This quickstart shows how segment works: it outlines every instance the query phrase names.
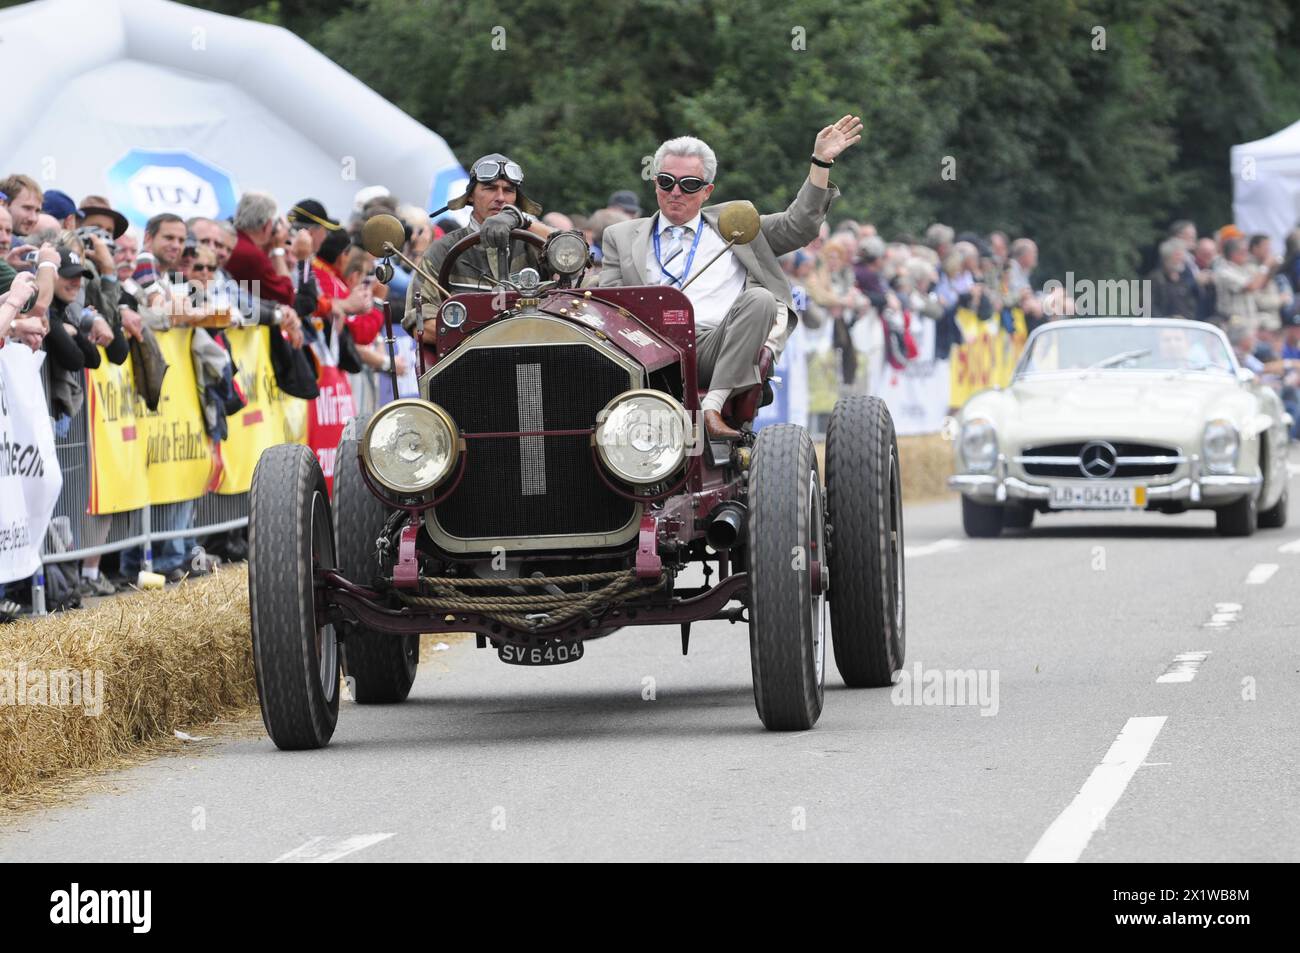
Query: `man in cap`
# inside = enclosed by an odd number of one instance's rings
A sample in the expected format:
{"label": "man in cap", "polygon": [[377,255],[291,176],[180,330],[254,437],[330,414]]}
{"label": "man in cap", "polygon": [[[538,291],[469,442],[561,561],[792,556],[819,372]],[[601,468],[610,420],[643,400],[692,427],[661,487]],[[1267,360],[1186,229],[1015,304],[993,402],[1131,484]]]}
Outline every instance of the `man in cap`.
{"label": "man in cap", "polygon": [[610,195],[607,208],[624,212],[628,218],[639,218],[643,214],[637,194],[630,190],[619,190]]}
{"label": "man in cap", "polygon": [[[298,257],[300,261],[311,260],[312,282],[316,289],[316,307],[302,317],[314,317],[326,322],[347,320],[349,326],[355,326],[358,315],[366,315],[374,309],[373,295],[368,285],[362,282],[350,291],[338,275],[331,262],[337,260],[348,247],[348,240],[341,226],[339,222],[330,219],[322,203],[313,199],[305,199],[291,207],[288,216],[291,227],[296,227],[310,236],[312,254]],[[368,342],[379,329],[373,322],[363,322],[363,327],[355,333],[358,340]],[[332,253],[326,260],[321,257],[322,246],[335,235],[331,243]]]}
{"label": "man in cap", "polygon": [[75,202],[67,193],[55,189],[45,190],[43,197],[42,211],[54,217],[62,230],[72,230],[78,227],[81,214]]}
{"label": "man in cap", "polygon": [[[509,248],[509,273],[514,274],[526,267],[543,268],[539,249],[509,237],[511,230],[518,227],[544,238],[555,230],[536,219],[542,207],[526,197],[522,189],[523,173],[519,165],[502,154],[490,154],[473,163],[465,193],[448,203],[448,209],[471,208],[469,225],[453,230],[430,244],[423,257],[422,268],[436,278],[450,249],[466,236],[481,231],[480,243],[459,257],[449,278],[451,292],[476,289],[493,290],[499,267],[495,249]],[[422,296],[427,344],[435,340],[436,327],[434,320],[442,296],[423,278],[411,282],[407,295],[405,323],[409,331],[415,327],[414,292],[418,286]]]}

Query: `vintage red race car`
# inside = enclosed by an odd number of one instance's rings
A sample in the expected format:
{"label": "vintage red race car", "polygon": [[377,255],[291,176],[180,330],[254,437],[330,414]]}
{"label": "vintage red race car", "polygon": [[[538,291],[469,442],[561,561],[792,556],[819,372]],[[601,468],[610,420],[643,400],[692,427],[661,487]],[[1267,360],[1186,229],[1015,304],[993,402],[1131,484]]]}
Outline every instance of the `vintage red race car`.
{"label": "vintage red race car", "polygon": [[[420,633],[471,633],[508,663],[543,665],[580,660],[585,643],[630,627],[679,625],[684,653],[693,621],[747,622],[756,706],[762,723],[771,730],[809,729],[821,714],[829,635],[840,674],[849,687],[887,686],[904,658],[905,630],[902,512],[897,445],[890,413],[879,399],[857,395],[838,401],[828,427],[824,483],[814,443],[803,427],[779,424],[752,431],[763,388],[735,393],[723,412],[741,440],[710,440],[699,420],[692,306],[683,292],[664,286],[584,289],[576,285],[589,259],[580,233],[560,232],[544,242],[543,259],[556,277],[546,281],[529,268],[490,291],[452,294],[439,308],[436,340],[416,398],[394,401],[349,425],[338,448],[332,501],[315,456],[303,445],[273,446],[260,458],[250,491],[250,598],[257,687],[266,730],[280,749],[316,748],[328,744],[338,717],[341,669],[358,704],[404,701],[415,678]],[[366,243],[378,257],[397,253],[401,226],[378,217],[367,224]],[[757,232],[757,215],[747,203],[733,203],[722,219],[723,233],[740,242]],[[439,279],[446,287],[453,260],[479,239],[477,231],[451,250]],[[704,584],[685,585],[685,569],[702,563]],[[542,239],[519,230],[514,237],[542,245]]]}

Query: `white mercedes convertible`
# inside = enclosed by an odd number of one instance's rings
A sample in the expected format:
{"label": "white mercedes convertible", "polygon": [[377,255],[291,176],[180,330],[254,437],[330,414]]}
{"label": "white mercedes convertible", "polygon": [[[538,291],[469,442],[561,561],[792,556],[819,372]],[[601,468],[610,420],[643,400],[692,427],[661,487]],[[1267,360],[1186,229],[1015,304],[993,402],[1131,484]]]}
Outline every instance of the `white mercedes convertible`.
{"label": "white mercedes convertible", "polygon": [[1143,510],[1177,514],[1190,509],[1213,509],[1219,534],[1244,537],[1259,527],[1282,528],[1287,518],[1287,434],[1289,418],[1275,392],[1238,363],[1225,335],[1212,325],[1186,320],[1093,318],[1048,323],[1031,333],[1009,387],[983,391],[971,398],[960,412],[955,471],[948,484],[962,493],[963,528],[971,537],[995,537],[1006,527],[1028,529],[1036,514],[1064,510]]}

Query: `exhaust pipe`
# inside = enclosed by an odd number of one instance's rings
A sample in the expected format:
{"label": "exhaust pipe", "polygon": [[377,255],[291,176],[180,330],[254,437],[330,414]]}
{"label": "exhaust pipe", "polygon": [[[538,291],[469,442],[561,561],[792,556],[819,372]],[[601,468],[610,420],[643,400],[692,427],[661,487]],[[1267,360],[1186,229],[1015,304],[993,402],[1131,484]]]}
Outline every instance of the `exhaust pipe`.
{"label": "exhaust pipe", "polygon": [[715,551],[725,551],[738,544],[745,527],[746,509],[740,502],[732,500],[722,502],[712,512],[710,521],[706,531],[706,541]]}

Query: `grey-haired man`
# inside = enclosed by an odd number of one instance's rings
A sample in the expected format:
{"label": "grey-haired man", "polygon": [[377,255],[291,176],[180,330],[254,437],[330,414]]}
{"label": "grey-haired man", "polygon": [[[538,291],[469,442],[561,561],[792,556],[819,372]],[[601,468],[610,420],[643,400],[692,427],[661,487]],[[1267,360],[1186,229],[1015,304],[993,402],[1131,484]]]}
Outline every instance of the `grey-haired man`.
{"label": "grey-haired man", "polygon": [[[712,436],[734,438],[740,434],[725,423],[720,412],[731,391],[761,383],[757,360],[764,345],[778,359],[796,319],[795,302],[777,258],[814,241],[838,190],[829,180],[829,170],[838,154],[860,140],[862,125],[859,117],[847,116],[819,131],[814,143],[809,174],[791,205],[782,212],[762,215],[760,233],[751,243],[727,250],[700,278],[685,289],[695,314],[699,386],[707,391],[701,403],[705,427]],[[605,229],[602,244],[602,268],[597,282],[601,287],[669,284],[680,288],[726,245],[717,229],[721,206],[703,206],[713,189],[718,165],[712,149],[698,138],[681,137],[664,142],[653,157],[658,211],[654,216],[616,223]]]}

